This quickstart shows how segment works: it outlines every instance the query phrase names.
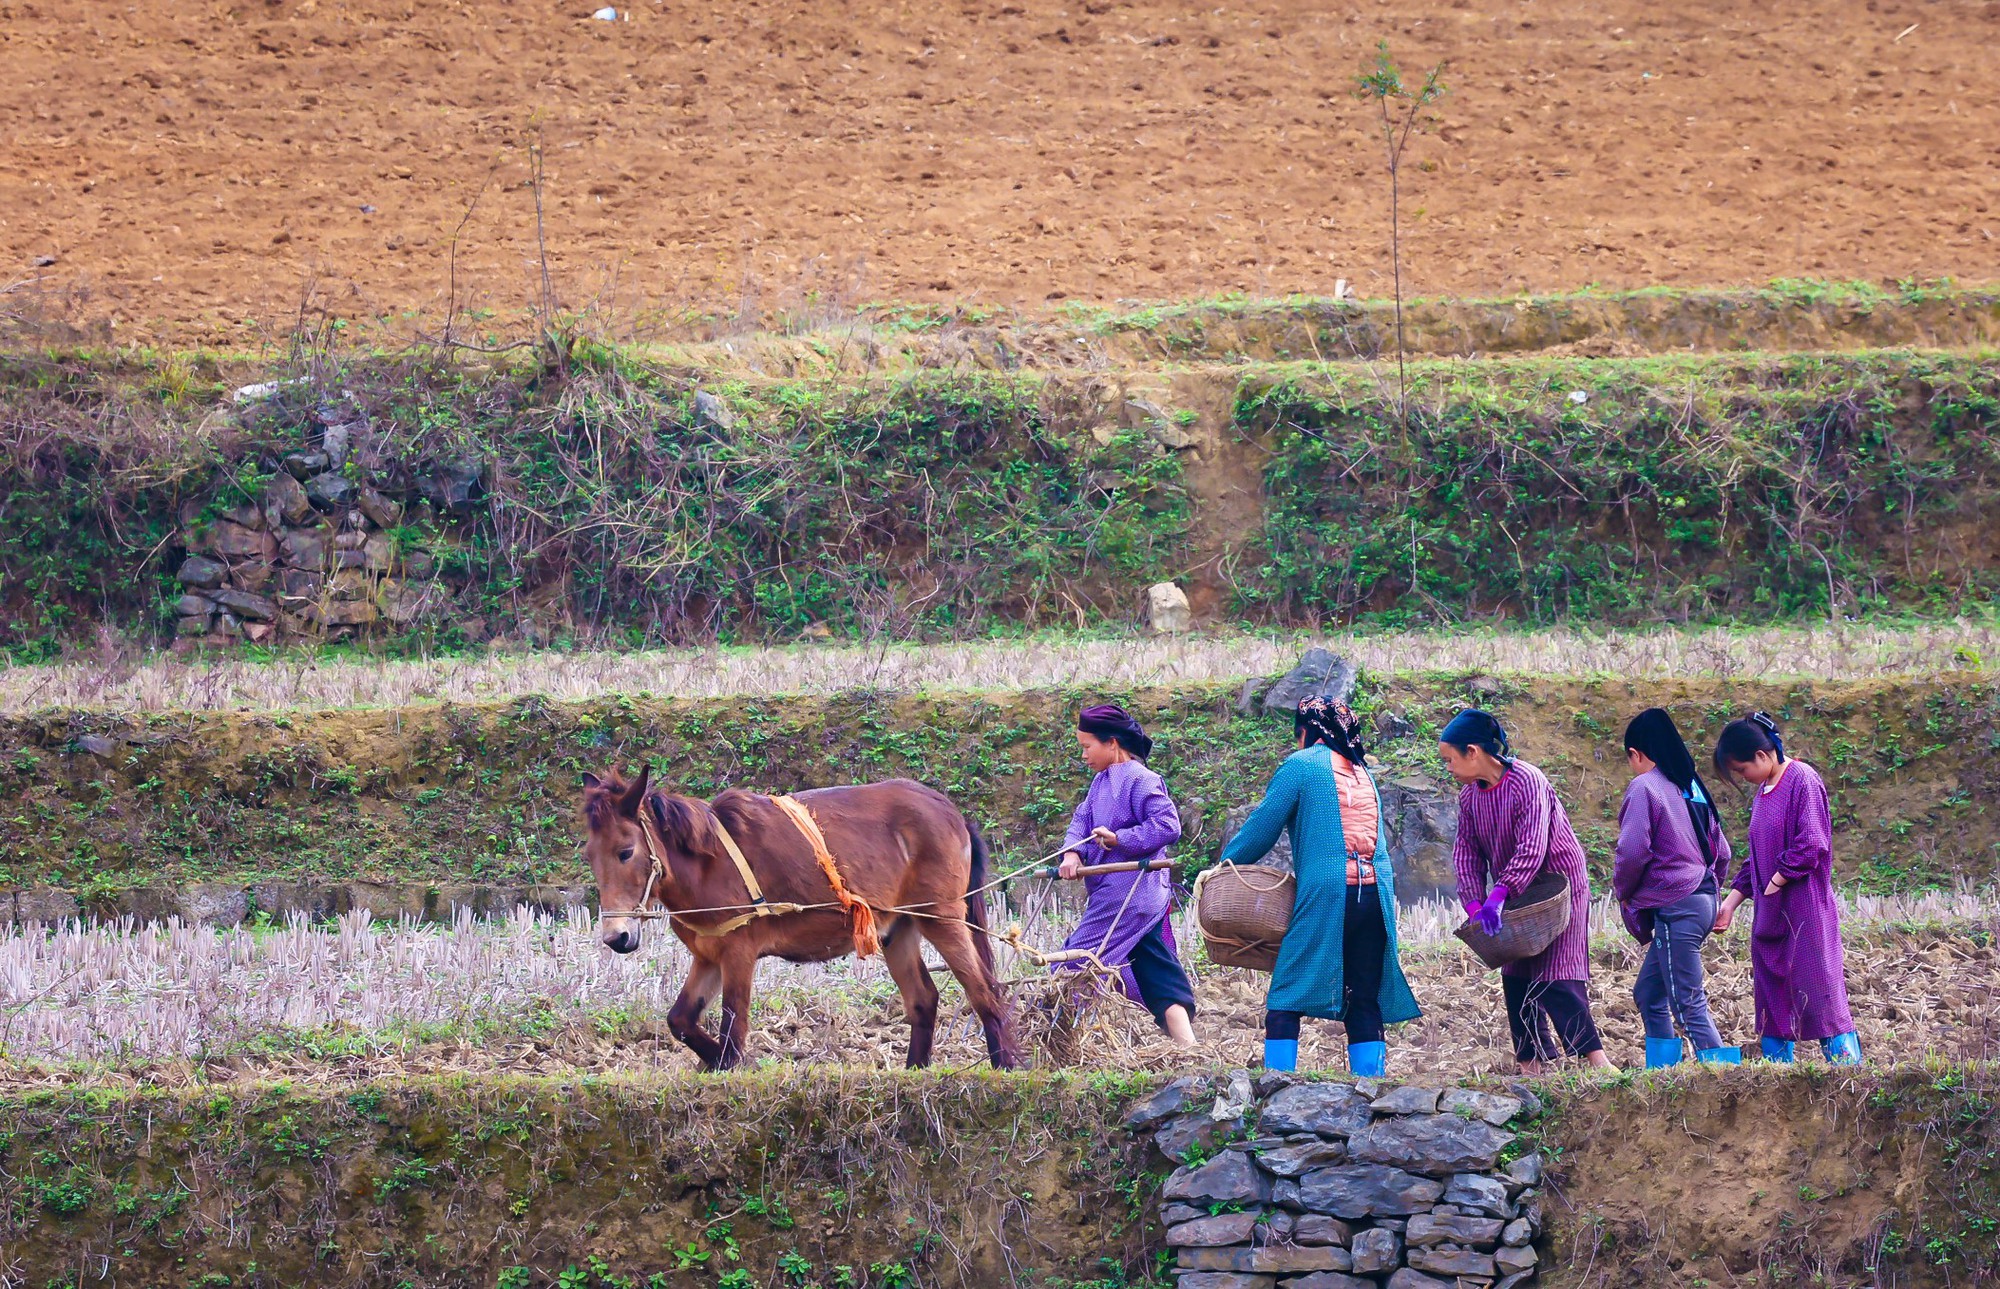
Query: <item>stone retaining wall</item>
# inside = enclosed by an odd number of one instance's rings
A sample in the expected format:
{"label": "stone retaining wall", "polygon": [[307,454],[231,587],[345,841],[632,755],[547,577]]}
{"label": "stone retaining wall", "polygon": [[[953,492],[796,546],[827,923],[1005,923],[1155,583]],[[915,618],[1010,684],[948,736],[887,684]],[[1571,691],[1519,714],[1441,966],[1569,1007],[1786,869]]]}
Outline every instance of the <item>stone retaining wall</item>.
{"label": "stone retaining wall", "polygon": [[[428,462],[413,470],[381,450],[370,422],[343,400],[319,408],[317,447],[264,463],[274,469],[255,502],[183,513],[180,540],[188,553],[176,575],[184,591],[175,604],[177,641],[187,644],[273,643],[286,639],[341,639],[382,630],[404,631],[447,616],[461,587],[441,574],[438,552],[409,544],[407,533],[438,534],[441,522],[481,508],[483,468],[476,460]],[[468,619],[457,623],[471,637],[484,637],[484,622]]]}
{"label": "stone retaining wall", "polygon": [[1175,1258],[1179,1289],[1517,1289],[1535,1280],[1540,1262],[1542,1159],[1522,1149],[1514,1125],[1541,1112],[1540,1103],[1524,1085],[1505,1093],[1378,1081],[1311,1082],[1286,1073],[1237,1071],[1215,1084],[1192,1076],[1171,1083],[1133,1112],[1126,1122],[1178,1167],[1165,1182],[1159,1216]]}

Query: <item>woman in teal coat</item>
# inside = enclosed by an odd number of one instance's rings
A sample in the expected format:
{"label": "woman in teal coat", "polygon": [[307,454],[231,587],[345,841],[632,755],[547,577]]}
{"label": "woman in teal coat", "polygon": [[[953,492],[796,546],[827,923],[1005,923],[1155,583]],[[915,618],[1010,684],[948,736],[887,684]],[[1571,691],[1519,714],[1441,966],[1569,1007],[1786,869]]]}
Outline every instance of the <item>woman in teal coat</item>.
{"label": "woman in teal coat", "polygon": [[1386,1071],[1385,1025],[1416,1019],[1421,1013],[1399,963],[1393,865],[1386,848],[1379,795],[1366,769],[1359,720],[1346,705],[1311,696],[1300,703],[1294,717],[1298,747],[1275,773],[1263,801],[1223,851],[1224,862],[1255,863],[1271,850],[1282,831],[1290,834],[1297,893],[1291,922],[1282,942],[1267,1000],[1265,1066],[1275,1070],[1294,1070],[1302,1016],[1343,1021],[1347,1032],[1350,1070],[1358,1076],[1380,1076]]}

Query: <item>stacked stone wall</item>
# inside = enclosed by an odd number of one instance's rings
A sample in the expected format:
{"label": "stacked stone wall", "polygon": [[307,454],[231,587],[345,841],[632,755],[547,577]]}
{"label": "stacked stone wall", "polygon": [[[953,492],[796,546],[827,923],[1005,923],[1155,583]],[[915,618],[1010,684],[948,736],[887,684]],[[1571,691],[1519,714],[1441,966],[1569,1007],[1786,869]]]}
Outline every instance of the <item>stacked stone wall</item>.
{"label": "stacked stone wall", "polygon": [[1518,1128],[1542,1108],[1525,1086],[1505,1092],[1376,1081],[1309,1082],[1288,1074],[1238,1071],[1214,1086],[1199,1078],[1177,1079],[1133,1112],[1127,1126],[1150,1135],[1155,1149],[1178,1165],[1162,1188],[1160,1213],[1180,1289],[1517,1289],[1534,1281],[1540,1268],[1542,1156],[1525,1147]]}
{"label": "stacked stone wall", "polygon": [[[177,640],[186,644],[274,643],[286,640],[339,640],[384,631],[403,632],[446,617],[461,587],[441,575],[438,553],[408,541],[407,533],[437,534],[455,513],[471,513],[481,502],[481,468],[474,461],[433,463],[414,473],[383,457],[368,419],[343,402],[319,409],[319,447],[282,456],[256,500],[220,508],[191,508],[182,515],[180,541],[188,553],[176,572],[182,590],[175,606]],[[484,635],[483,624],[467,619],[457,623],[472,636]]]}

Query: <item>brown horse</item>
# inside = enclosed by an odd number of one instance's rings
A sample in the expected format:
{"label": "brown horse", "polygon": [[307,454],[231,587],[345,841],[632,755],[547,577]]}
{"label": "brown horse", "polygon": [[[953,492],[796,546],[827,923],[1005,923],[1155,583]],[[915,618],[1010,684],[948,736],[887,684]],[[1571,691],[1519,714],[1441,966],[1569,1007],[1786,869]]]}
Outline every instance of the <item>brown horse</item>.
{"label": "brown horse", "polygon": [[[603,943],[622,955],[638,948],[642,921],[631,913],[662,909],[695,961],[668,1018],[669,1028],[711,1070],[733,1068],[743,1056],[756,961],[773,955],[794,962],[827,961],[856,951],[855,929],[802,828],[768,796],[731,788],[709,802],[649,790],[647,769],[634,782],[616,774],[584,776],[585,853],[599,889]],[[846,889],[873,910],[884,960],[901,993],[911,1034],[907,1065],[925,1067],[931,1058],[939,993],[920,952],[925,939],[937,949],[982,1021],[991,1062],[1000,1069],[1018,1064],[987,938],[983,894],[988,851],[978,831],[942,793],[910,780],[894,781],[796,793],[818,827]],[[732,839],[769,903],[813,908],[745,918],[753,903],[745,878],[727,849]],[[720,989],[721,1037],[704,1032],[700,1017]]]}

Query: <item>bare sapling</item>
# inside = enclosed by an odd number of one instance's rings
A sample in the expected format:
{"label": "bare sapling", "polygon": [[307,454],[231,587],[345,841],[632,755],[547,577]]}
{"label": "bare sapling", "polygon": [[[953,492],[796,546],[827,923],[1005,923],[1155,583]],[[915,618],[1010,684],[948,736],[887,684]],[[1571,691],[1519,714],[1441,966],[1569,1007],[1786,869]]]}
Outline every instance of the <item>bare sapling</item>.
{"label": "bare sapling", "polygon": [[1408,418],[1406,361],[1400,245],[1400,168],[1408,143],[1427,107],[1447,93],[1442,77],[1446,64],[1442,61],[1435,65],[1416,89],[1407,84],[1385,41],[1379,41],[1372,68],[1356,77],[1356,96],[1377,107],[1391,190],[1391,243],[1398,377],[1398,416],[1407,425]]}

